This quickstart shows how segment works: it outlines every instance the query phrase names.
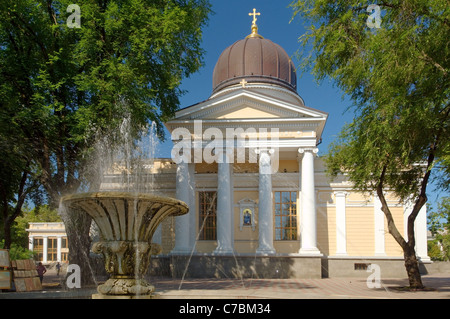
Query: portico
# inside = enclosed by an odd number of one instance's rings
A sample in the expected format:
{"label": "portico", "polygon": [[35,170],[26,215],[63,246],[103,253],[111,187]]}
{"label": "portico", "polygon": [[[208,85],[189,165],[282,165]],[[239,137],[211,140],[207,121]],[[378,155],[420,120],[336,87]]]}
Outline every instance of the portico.
{"label": "portico", "polygon": [[[274,188],[273,180],[278,181],[282,178],[287,177],[284,167],[280,167],[280,163],[295,162],[296,183],[289,188],[296,195],[295,208],[300,218],[295,220],[296,239],[300,248],[291,254],[310,256],[322,256],[317,246],[317,222],[315,200],[314,162],[318,152],[317,144],[320,139],[328,114],[304,106],[303,100],[295,93],[289,90],[271,85],[246,83],[245,87],[240,84],[234,85],[205,101],[177,112],[175,119],[166,124],[172,134],[175,146],[172,156],[177,162],[176,179],[176,197],[186,202],[195,202],[195,194],[202,190],[201,180],[207,178],[216,192],[217,203],[216,216],[217,237],[210,250],[210,254],[229,255],[236,253],[245,253],[265,256],[281,254],[275,247],[274,230],[275,214],[274,191],[279,188],[277,182]],[[241,222],[235,211],[236,200],[233,198],[242,187],[241,181],[244,174],[248,174],[241,167],[246,167],[252,170],[252,187],[246,187],[247,192],[253,192],[255,207],[253,222],[257,225],[257,231],[251,235],[254,241],[245,250],[235,247],[235,225]],[[176,245],[171,253],[178,254],[197,252],[195,242],[201,226],[198,216],[198,205],[193,205],[189,214],[177,219],[175,230]],[[199,172],[206,166],[215,167],[215,176],[207,176]]]}

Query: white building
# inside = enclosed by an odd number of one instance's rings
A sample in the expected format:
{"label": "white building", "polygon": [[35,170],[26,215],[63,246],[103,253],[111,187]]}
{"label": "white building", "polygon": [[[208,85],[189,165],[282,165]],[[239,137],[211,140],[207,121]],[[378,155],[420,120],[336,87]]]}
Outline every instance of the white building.
{"label": "white building", "polygon": [[29,224],[29,228],[25,230],[29,233],[29,250],[34,251],[37,255],[37,260],[42,262],[45,264],[53,262],[68,262],[68,249],[67,236],[65,230],[64,222],[34,222]]}

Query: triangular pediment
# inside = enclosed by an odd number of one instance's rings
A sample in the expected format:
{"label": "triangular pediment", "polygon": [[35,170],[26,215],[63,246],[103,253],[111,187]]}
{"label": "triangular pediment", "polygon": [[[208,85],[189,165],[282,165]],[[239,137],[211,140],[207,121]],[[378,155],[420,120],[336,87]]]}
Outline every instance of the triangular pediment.
{"label": "triangular pediment", "polygon": [[301,144],[307,140],[309,144],[315,145],[320,140],[328,115],[327,113],[305,106],[303,100],[297,95],[291,93],[281,92],[268,88],[259,91],[252,88],[251,90],[245,89],[238,89],[212,96],[207,100],[177,111],[173,119],[164,124],[170,133],[177,129],[185,129],[195,135],[211,127],[225,132],[228,128],[276,130],[284,140],[290,139]]}
{"label": "triangular pediment", "polygon": [[249,105],[243,105],[240,107],[238,107],[234,110],[227,110],[223,115],[215,114],[217,119],[237,119],[254,118],[252,119],[259,118],[280,118],[283,116],[279,112],[268,110],[263,107],[257,107]]}
{"label": "triangular pediment", "polygon": [[263,94],[246,90],[239,91],[209,99],[205,101],[181,110],[176,113],[174,120],[204,120],[237,119],[241,120],[246,119],[271,119],[320,118],[326,117],[326,113],[306,107],[302,103],[301,99],[296,103],[285,101]]}

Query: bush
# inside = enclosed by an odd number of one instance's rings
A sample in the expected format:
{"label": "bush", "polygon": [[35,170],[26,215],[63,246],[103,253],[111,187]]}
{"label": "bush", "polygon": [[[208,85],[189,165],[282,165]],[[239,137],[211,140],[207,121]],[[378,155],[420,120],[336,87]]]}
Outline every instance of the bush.
{"label": "bush", "polygon": [[[10,260],[17,260],[30,259],[34,257],[34,253],[28,249],[24,248],[23,247],[16,244],[17,243],[13,243],[12,242],[11,247],[9,250]],[[4,246],[4,241],[3,239],[0,243],[0,247],[3,248]]]}

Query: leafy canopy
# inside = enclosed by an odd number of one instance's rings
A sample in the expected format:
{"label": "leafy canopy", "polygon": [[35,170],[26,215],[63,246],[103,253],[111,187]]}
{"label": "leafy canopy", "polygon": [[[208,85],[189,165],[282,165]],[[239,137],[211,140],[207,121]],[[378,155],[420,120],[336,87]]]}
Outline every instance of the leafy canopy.
{"label": "leafy canopy", "polygon": [[[203,51],[201,47],[202,27],[207,23],[210,6],[207,0],[80,0],[76,2],[81,12],[80,28],[70,28],[67,21],[73,12],[66,12],[72,0],[5,0],[0,2],[0,127],[11,126],[10,130],[2,130],[0,140],[2,151],[11,150],[17,138],[23,147],[12,154],[25,163],[18,165],[19,171],[25,167],[40,181],[53,204],[58,201],[58,194],[76,190],[82,179],[85,158],[97,134],[111,131],[118,127],[124,117],[129,117],[133,125],[132,135],[137,138],[144,127],[151,121],[156,121],[159,135],[163,137],[163,122],[172,116],[179,105],[179,96],[183,93],[179,87],[182,79],[197,71],[203,62]],[[13,158],[7,161],[13,166]]]}
{"label": "leafy canopy", "polygon": [[312,22],[307,32],[300,39],[302,46],[303,66],[312,72],[320,82],[328,77],[354,102],[355,120],[343,128],[338,140],[331,144],[326,160],[330,172],[335,175],[343,171],[347,173],[357,189],[374,190],[383,175],[384,186],[391,188],[402,199],[420,194],[424,173],[437,166],[441,168],[441,186],[449,188],[449,140],[450,83],[449,79],[450,61],[450,8],[446,0],[422,1],[388,1],[378,2],[381,12],[381,28],[369,28],[366,23],[371,12],[367,12],[369,2],[320,0],[322,1],[294,1],[292,5],[297,15]]}

